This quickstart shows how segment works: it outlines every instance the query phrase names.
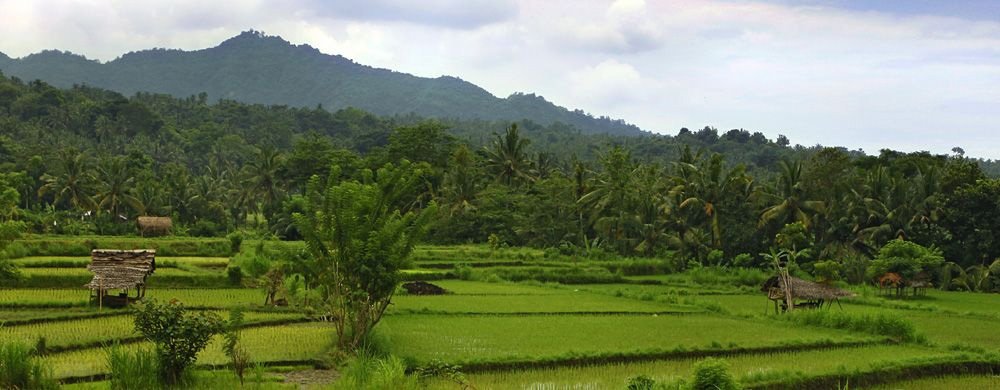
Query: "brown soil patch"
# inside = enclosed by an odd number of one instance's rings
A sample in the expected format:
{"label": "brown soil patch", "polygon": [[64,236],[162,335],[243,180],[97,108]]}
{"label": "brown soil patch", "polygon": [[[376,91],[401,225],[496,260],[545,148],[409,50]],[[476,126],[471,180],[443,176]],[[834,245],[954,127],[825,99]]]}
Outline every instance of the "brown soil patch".
{"label": "brown soil patch", "polygon": [[414,295],[442,295],[447,293],[447,291],[441,287],[433,284],[422,281],[415,281],[402,284],[402,287],[407,290],[408,293]]}

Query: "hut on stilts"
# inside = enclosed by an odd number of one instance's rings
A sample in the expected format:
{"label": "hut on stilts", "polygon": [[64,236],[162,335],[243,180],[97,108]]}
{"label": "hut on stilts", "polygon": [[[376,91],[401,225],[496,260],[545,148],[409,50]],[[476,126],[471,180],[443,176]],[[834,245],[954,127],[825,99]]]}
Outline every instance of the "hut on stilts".
{"label": "hut on stilts", "polygon": [[796,308],[822,308],[825,304],[828,308],[835,302],[840,305],[839,298],[855,297],[854,293],[828,285],[809,281],[786,275],[777,275],[765,281],[760,291],[766,292],[769,300],[773,301],[775,313],[782,312]]}
{"label": "hut on stilts", "polygon": [[[99,306],[122,307],[127,306],[129,302],[141,299],[145,296],[147,279],[155,270],[155,250],[148,249],[138,250],[120,250],[96,249],[92,252],[92,261],[88,268],[94,275],[91,281],[83,286],[90,290],[90,299]],[[108,290],[120,290],[117,295],[109,295]],[[129,296],[132,291],[136,292],[134,297]]]}

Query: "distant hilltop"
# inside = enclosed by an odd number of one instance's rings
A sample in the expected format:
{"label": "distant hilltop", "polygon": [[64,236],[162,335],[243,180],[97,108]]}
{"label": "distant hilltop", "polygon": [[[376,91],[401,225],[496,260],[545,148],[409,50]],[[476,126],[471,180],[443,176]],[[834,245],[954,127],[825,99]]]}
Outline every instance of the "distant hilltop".
{"label": "distant hilltop", "polygon": [[62,88],[83,84],[109,89],[129,96],[137,92],[166,93],[180,98],[207,92],[209,100],[229,99],[250,103],[312,107],[321,105],[330,110],[353,107],[383,115],[405,115],[413,113],[425,117],[516,121],[526,119],[545,125],[559,122],[571,125],[587,134],[638,135],[650,134],[622,120],[592,116],[579,110],[568,110],[533,94],[516,93],[506,98],[499,98],[476,85],[455,77],[426,78],[360,64],[342,56],[325,54],[308,45],[294,45],[277,36],[269,36],[251,29],[225,41],[218,46],[202,50],[152,49],[128,53],[110,62],[102,63],[69,52],[47,50],[14,60],[0,52],[0,72],[26,80],[40,79]]}

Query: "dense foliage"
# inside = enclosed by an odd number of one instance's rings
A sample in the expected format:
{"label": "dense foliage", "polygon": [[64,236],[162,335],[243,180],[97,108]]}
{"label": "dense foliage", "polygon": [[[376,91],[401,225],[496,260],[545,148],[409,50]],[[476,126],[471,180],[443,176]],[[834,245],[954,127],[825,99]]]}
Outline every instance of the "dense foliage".
{"label": "dense foliage", "polygon": [[990,265],[1000,254],[996,227],[1000,220],[1000,183],[982,172],[989,163],[964,157],[883,151],[875,157],[836,148],[789,146],[787,137],[774,141],[738,128],[721,134],[711,127],[670,136],[629,137],[582,134],[569,125],[455,120],[429,121],[413,115],[384,118],[352,108],[338,111],[255,105],[226,101],[209,104],[205,94],[182,99],[141,93],[131,98],[85,86],[62,91],[44,83],[0,78],[0,221],[15,222],[31,233],[90,234],[135,234],[134,217],[141,215],[173,216],[175,235],[219,236],[241,229],[292,240],[304,237],[291,216],[305,212],[311,200],[306,191],[311,176],[325,177],[333,164],[340,168],[318,186],[369,183],[378,167],[410,161],[418,177],[398,195],[400,210],[423,210],[433,202],[439,205],[426,239],[438,243],[488,242],[498,247],[523,245],[550,248],[564,255],[605,259],[611,254],[666,257],[673,271],[704,265],[754,267],[769,265],[762,255],[774,247],[795,255],[799,270],[829,279],[865,280],[869,262],[885,244],[898,238],[940,251],[952,271],[938,279],[959,279],[951,286],[995,286],[990,283],[968,283],[971,278],[990,280]]}

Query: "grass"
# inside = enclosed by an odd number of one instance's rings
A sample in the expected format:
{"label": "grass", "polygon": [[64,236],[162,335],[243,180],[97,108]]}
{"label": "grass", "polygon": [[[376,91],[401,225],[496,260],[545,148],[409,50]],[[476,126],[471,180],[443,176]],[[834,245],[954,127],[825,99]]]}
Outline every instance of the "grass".
{"label": "grass", "polygon": [[463,295],[557,295],[568,294],[570,290],[554,288],[560,286],[556,284],[550,285],[518,283],[491,283],[470,281],[454,280],[442,280],[433,282],[433,283],[447,290],[450,294]]}
{"label": "grass", "polygon": [[[108,317],[47,322],[34,324],[14,326],[6,326],[0,329],[0,334],[4,339],[20,341],[32,345],[41,337],[45,337],[47,346],[51,348],[61,349],[72,346],[87,345],[138,336],[134,329],[133,317],[129,315],[120,315]],[[292,313],[272,313],[246,312],[245,317],[247,323],[288,319],[302,318],[302,314]],[[226,312],[219,312],[220,316],[226,318]]]}
{"label": "grass", "polygon": [[899,389],[914,390],[962,389],[1000,389],[1000,376],[949,376],[945,377],[940,377],[928,378],[899,382],[872,388],[872,390],[895,390]]}
{"label": "grass", "polygon": [[155,238],[109,236],[62,236],[40,235],[27,235],[22,239],[15,242],[6,250],[13,257],[38,256],[89,256],[92,249],[104,248],[125,249],[156,249],[159,256],[193,256],[226,257],[232,254],[231,242],[225,238],[211,238],[177,237],[172,236]]}
{"label": "grass", "polygon": [[[184,289],[150,288],[147,292],[147,297],[163,300],[177,299],[190,307],[205,308],[225,308],[242,306],[263,305],[265,296],[262,290],[254,289]],[[89,292],[81,287],[72,289],[0,289],[0,307],[13,308],[68,307],[84,307],[89,305]]]}
{"label": "grass", "polygon": [[[299,324],[253,328],[243,330],[241,340],[255,362],[282,362],[310,360],[316,358],[330,348],[333,343],[335,332],[329,324],[319,323],[305,323]],[[91,348],[83,350],[48,355],[44,359],[52,364],[57,378],[88,376],[107,372],[105,361],[106,356],[102,348]],[[198,357],[198,365],[225,365],[229,360],[222,350],[222,338],[218,335]],[[137,345],[148,347],[148,343],[141,343]]]}
{"label": "grass", "polygon": [[438,315],[404,316],[404,315],[384,317],[379,330],[389,341],[393,354],[419,362],[427,362],[437,359],[453,363],[544,360],[571,356],[675,350],[699,350],[758,347],[800,343],[829,341],[848,342],[875,339],[871,337],[852,335],[843,331],[810,329],[758,321],[739,320],[708,315],[664,316],[595,316],[569,315],[538,317],[473,317]]}
{"label": "grass", "polygon": [[563,295],[453,295],[427,296],[394,296],[390,312],[478,313],[543,313],[576,312],[587,313],[614,312],[623,313],[627,312],[646,313],[676,312],[685,313],[701,311],[695,307],[652,302],[645,302],[592,294],[583,292],[570,292]]}
{"label": "grass", "polygon": [[[92,259],[88,256],[30,256],[11,260],[12,263],[23,268],[86,268],[90,263]],[[172,257],[156,256],[156,263],[158,271],[167,268],[191,267],[210,268],[223,268],[228,265],[229,259],[225,257]]]}
{"label": "grass", "polygon": [[[745,382],[749,379],[823,374],[849,370],[870,368],[879,362],[910,358],[942,358],[956,354],[922,347],[882,345],[844,348],[830,348],[811,351],[742,355],[725,357],[731,373]],[[681,359],[675,360],[597,365],[578,367],[554,368],[479,373],[467,375],[470,382],[480,388],[503,389],[541,388],[624,388],[624,384],[628,378],[641,375],[649,376],[658,382],[671,382],[690,377],[693,365],[700,359]]]}

